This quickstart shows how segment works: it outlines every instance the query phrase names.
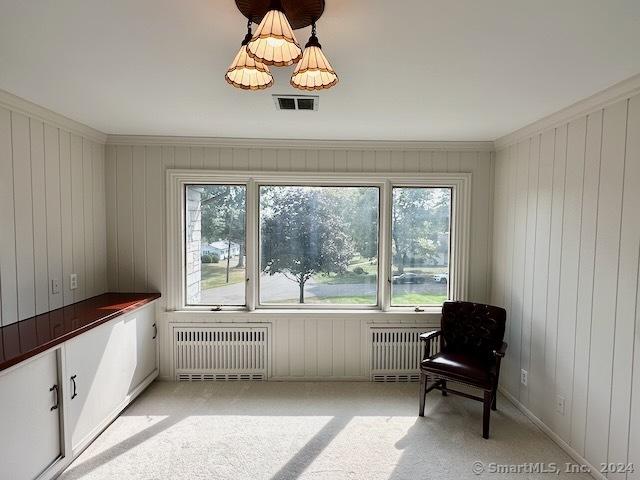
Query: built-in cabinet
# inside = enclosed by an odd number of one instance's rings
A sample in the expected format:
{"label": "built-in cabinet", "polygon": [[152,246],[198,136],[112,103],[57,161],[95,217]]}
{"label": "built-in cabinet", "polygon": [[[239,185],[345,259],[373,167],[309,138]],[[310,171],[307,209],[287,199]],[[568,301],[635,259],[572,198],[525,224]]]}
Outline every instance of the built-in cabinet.
{"label": "built-in cabinet", "polygon": [[157,375],[157,330],[155,322],[155,304],[151,303],[117,317],[68,340],[52,349],[0,373],[0,479],[25,480],[52,478],[70,463]]}
{"label": "built-in cabinet", "polygon": [[59,348],[27,361],[24,365],[0,375],[0,479],[31,479],[36,478],[62,457],[63,447],[61,429],[61,414],[59,382]]}

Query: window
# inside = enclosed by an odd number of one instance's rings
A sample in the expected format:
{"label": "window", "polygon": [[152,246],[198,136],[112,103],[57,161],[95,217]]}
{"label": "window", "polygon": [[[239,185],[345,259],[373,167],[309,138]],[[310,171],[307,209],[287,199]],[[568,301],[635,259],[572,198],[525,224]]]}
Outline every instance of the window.
{"label": "window", "polygon": [[245,306],[246,263],[245,259],[246,239],[245,233],[246,213],[246,187],[242,185],[187,185],[185,198],[186,210],[186,303],[192,305],[222,305]]}
{"label": "window", "polygon": [[314,304],[377,305],[378,261],[379,188],[374,187],[296,186],[272,186],[266,185],[259,188],[260,249],[260,302],[264,304]]}
{"label": "window", "polygon": [[392,274],[391,305],[439,305],[449,298],[450,225],[451,221],[451,188],[394,187],[392,195]]}
{"label": "window", "polygon": [[388,312],[434,312],[447,299],[465,299],[469,247],[470,173],[435,173],[391,176],[387,174],[258,173],[191,170],[168,170],[167,209],[167,308],[173,310],[332,309],[355,309]]}

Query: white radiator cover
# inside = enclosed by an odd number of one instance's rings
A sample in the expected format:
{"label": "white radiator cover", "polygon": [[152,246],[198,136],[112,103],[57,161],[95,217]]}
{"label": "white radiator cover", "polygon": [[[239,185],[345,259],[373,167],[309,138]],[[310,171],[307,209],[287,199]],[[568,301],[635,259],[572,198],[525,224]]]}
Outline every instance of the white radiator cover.
{"label": "white radiator cover", "polygon": [[225,327],[206,325],[199,326],[177,327],[173,328],[174,367],[176,380],[197,381],[261,380],[266,380],[268,376],[268,327],[253,327],[235,326]]}
{"label": "white radiator cover", "polygon": [[422,333],[434,330],[434,327],[422,326],[413,326],[409,327],[370,327],[371,352],[370,375],[372,382],[415,382],[419,380],[419,364],[422,357],[422,347],[419,336]]}

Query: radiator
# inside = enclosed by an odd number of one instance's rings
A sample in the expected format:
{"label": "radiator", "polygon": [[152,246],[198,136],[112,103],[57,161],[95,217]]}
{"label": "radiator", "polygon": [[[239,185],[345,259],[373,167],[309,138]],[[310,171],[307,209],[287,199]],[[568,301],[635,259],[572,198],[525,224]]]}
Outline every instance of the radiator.
{"label": "radiator", "polygon": [[371,341],[371,380],[375,382],[415,382],[419,380],[419,363],[422,357],[422,346],[419,338],[420,334],[433,329],[433,327],[400,327],[396,328],[382,327],[372,327],[370,331]]}
{"label": "radiator", "polygon": [[189,381],[222,381],[245,380],[267,380],[267,349],[268,331],[266,327],[226,327],[202,326],[200,327],[178,327],[174,329],[174,363],[176,380]]}

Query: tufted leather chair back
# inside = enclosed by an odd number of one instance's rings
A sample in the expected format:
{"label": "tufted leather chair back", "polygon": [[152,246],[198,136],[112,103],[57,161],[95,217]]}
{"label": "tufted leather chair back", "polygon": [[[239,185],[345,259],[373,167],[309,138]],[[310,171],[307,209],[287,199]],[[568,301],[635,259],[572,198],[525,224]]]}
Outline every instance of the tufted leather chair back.
{"label": "tufted leather chair back", "polygon": [[443,351],[450,353],[465,353],[486,361],[491,359],[493,350],[499,348],[504,338],[506,318],[506,311],[502,308],[494,306],[468,302],[457,301],[453,302],[445,302],[442,311],[441,327],[443,339]]}

